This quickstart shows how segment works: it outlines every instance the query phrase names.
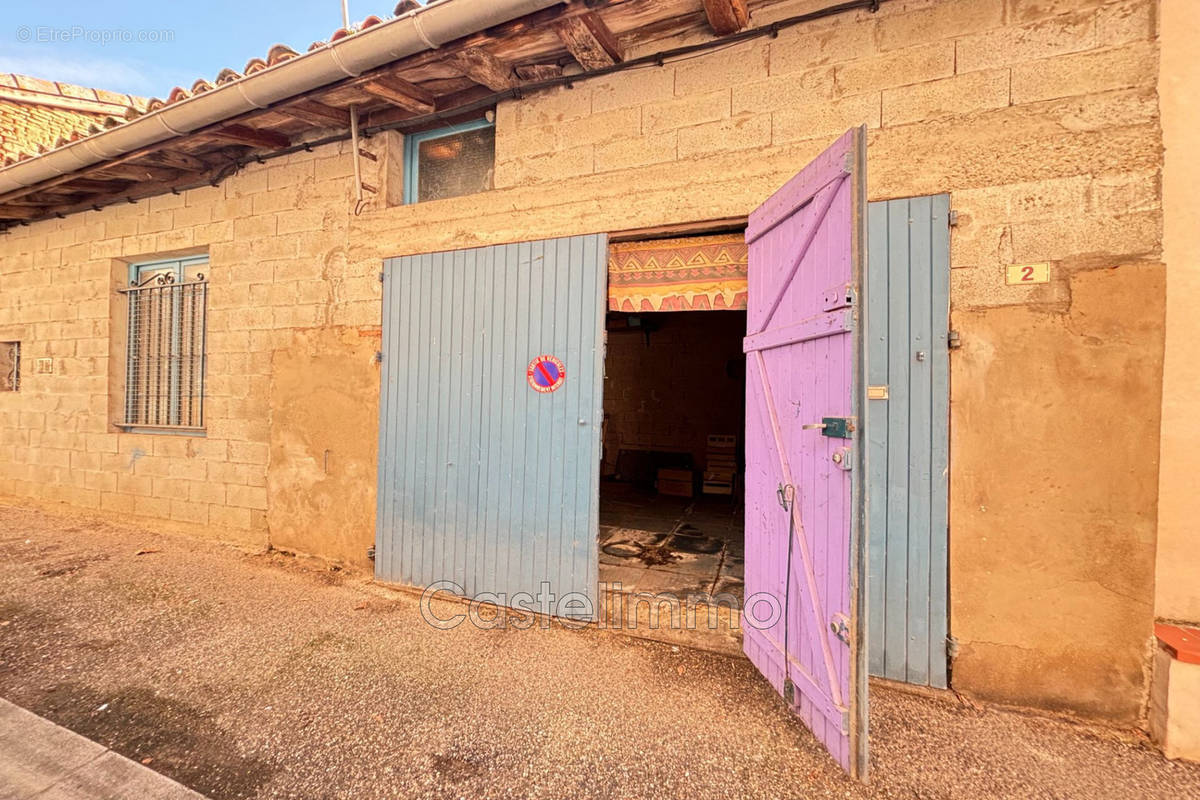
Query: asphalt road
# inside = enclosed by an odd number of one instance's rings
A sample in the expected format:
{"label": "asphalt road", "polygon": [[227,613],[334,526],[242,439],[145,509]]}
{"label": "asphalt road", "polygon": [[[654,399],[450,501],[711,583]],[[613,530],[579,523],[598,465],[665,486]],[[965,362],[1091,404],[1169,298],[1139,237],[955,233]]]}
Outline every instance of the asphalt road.
{"label": "asphalt road", "polygon": [[871,702],[872,778],[867,787],[846,779],[747,661],[597,631],[434,629],[421,621],[415,597],[376,586],[363,576],[275,553],[256,553],[81,516],[0,506],[0,695],[215,799],[252,798],[540,797],[683,798],[885,797],[906,798],[1200,798],[1200,766],[1168,762],[1138,734],[873,687]]}

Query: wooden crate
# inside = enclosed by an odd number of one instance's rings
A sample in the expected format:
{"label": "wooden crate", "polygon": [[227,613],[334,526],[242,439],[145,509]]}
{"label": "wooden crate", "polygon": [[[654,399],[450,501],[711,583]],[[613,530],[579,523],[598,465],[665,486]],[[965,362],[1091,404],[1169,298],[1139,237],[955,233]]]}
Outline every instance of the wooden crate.
{"label": "wooden crate", "polygon": [[733,495],[738,472],[737,453],[737,439],[736,435],[708,434],[707,439],[706,463],[701,488],[703,494],[716,495]]}
{"label": "wooden crate", "polygon": [[656,487],[659,493],[667,496],[690,497],[694,496],[694,473],[690,470],[662,468],[657,471]]}

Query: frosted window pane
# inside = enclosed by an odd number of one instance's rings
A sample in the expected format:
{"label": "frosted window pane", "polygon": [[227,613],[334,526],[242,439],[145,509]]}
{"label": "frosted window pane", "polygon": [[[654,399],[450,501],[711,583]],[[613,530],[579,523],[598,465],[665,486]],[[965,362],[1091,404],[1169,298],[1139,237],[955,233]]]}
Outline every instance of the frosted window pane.
{"label": "frosted window pane", "polygon": [[492,188],[495,142],[494,128],[488,127],[421,141],[418,148],[418,201],[446,198],[482,192]]}

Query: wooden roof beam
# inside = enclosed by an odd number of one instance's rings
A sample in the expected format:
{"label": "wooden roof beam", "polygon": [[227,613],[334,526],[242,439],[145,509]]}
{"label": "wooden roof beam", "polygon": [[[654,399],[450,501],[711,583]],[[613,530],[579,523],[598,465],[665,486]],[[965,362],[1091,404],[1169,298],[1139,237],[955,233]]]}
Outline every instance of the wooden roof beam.
{"label": "wooden roof beam", "polygon": [[130,162],[133,163],[167,167],[185,171],[198,172],[204,172],[211,168],[210,164],[199,158],[182,152],[164,149],[144,154]]}
{"label": "wooden roof beam", "polygon": [[749,22],[749,13],[746,0],[703,0],[704,9],[710,26],[717,35],[726,35],[734,33],[746,27]]}
{"label": "wooden roof beam", "polygon": [[0,219],[21,220],[27,220],[41,215],[45,212],[41,209],[33,206],[24,206],[0,205]]}
{"label": "wooden roof beam", "polygon": [[129,186],[131,179],[102,180],[83,178],[77,178],[68,183],[50,187],[43,191],[47,194],[55,195],[64,194],[75,194],[83,192],[120,192]]}
{"label": "wooden roof beam", "polygon": [[549,64],[534,64],[517,66],[514,70],[520,79],[533,82],[548,80],[560,77],[563,73],[562,65],[555,63]]}
{"label": "wooden roof beam", "polygon": [[467,48],[450,56],[447,62],[476,83],[486,86],[493,91],[503,91],[514,87],[518,82],[510,64],[502,61],[487,51],[477,48]]}
{"label": "wooden roof beam", "polygon": [[581,15],[563,19],[554,23],[555,32],[571,54],[585,70],[608,67],[621,62],[623,58],[623,50],[616,37],[599,16],[594,13],[586,13]]}
{"label": "wooden roof beam", "polygon": [[[104,164],[102,168],[89,172],[90,175],[104,179],[110,178],[121,180],[139,182],[160,182],[174,180],[182,176],[179,171],[163,167],[149,166],[129,162]],[[69,182],[76,183],[78,179]]]}
{"label": "wooden roof beam", "polygon": [[224,127],[205,132],[199,135],[206,138],[217,139],[238,144],[269,149],[281,149],[289,146],[291,142],[287,136],[277,132],[263,129],[254,128],[240,124],[233,124]]}
{"label": "wooden roof beam", "polygon": [[379,75],[361,84],[360,88],[367,93],[402,109],[418,115],[432,113],[436,108],[436,99],[432,93],[410,82],[393,75]]}
{"label": "wooden roof beam", "polygon": [[308,98],[290,103],[275,109],[286,115],[309,123],[319,127],[332,127],[343,129],[350,127],[350,116],[347,110],[336,108]]}

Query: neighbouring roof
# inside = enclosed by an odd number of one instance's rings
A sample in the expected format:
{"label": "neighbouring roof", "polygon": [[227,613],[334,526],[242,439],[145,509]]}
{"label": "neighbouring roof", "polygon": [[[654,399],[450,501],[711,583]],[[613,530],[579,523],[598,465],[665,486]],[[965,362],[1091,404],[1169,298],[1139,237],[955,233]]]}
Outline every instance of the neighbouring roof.
{"label": "neighbouring roof", "polygon": [[[222,69],[212,80],[199,78],[188,88],[177,86],[172,88],[165,99],[154,97],[148,99],[16,75],[0,75],[0,114],[7,123],[8,103],[26,102],[37,105],[24,115],[30,118],[27,134],[23,139],[16,130],[9,147],[6,123],[0,123],[0,136],[5,137],[0,152],[0,167],[33,157],[43,152],[118,125],[142,115],[298,56],[298,52],[283,44],[276,44],[262,57],[250,58],[240,72],[231,68]],[[381,17],[371,15],[355,26],[335,30],[326,41],[313,42],[307,49],[312,51],[381,23]],[[90,101],[77,108],[55,106],[48,102],[51,98]],[[412,0],[401,0],[396,9],[397,15],[418,7]],[[5,78],[13,80],[12,93],[26,97],[10,99],[6,94]]]}
{"label": "neighbouring roof", "polygon": [[0,73],[0,162],[6,164],[56,147],[61,141],[88,135],[119,124],[145,110],[148,102],[145,98],[15,74]]}

